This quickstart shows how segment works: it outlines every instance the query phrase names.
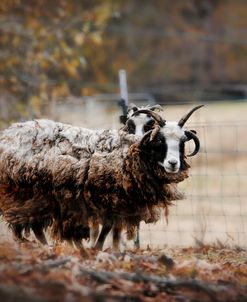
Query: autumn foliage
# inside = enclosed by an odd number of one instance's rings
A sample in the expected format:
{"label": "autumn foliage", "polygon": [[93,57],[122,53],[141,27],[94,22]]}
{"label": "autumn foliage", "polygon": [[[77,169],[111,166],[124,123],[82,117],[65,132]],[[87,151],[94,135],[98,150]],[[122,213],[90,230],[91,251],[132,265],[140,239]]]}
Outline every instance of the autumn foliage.
{"label": "autumn foliage", "polygon": [[245,250],[237,249],[231,249],[221,246],[204,246],[199,248],[173,249],[152,250],[152,249],[114,253],[110,251],[100,252],[89,250],[87,255],[83,255],[69,247],[61,246],[50,248],[44,248],[28,244],[16,246],[7,242],[1,242],[0,257],[1,263],[0,272],[0,301],[135,301],[139,302],[164,301],[246,301],[247,289],[247,254]]}
{"label": "autumn foliage", "polygon": [[118,1],[108,0],[104,1],[26,0],[2,0],[0,4],[0,44],[1,50],[0,81],[5,97],[11,95],[17,97],[18,105],[14,104],[16,111],[25,111],[23,105],[29,104],[29,112],[22,112],[22,115],[37,116],[46,110],[52,99],[64,98],[69,95],[83,96],[101,92],[118,92],[118,69],[125,68],[128,72],[129,86],[132,91],[150,91],[159,95],[168,91],[164,85],[184,84],[205,87],[219,83],[245,83],[247,79],[245,67],[246,55],[246,1],[205,0],[201,1],[166,1],[144,2],[139,0],[133,1]]}

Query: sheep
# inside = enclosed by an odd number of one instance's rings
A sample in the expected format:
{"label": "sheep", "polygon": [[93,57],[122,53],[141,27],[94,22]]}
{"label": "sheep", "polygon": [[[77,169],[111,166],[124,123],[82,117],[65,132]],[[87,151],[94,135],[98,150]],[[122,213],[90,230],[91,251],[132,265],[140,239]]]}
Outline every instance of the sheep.
{"label": "sheep", "polygon": [[[134,134],[140,137],[144,136],[144,133],[154,128],[155,121],[149,114],[141,113],[137,115],[132,115],[137,111],[141,109],[148,109],[152,111],[163,111],[163,108],[159,104],[143,106],[139,107],[132,103],[128,107],[124,108],[127,116],[120,116],[120,120],[125,126],[123,129],[130,133]],[[127,232],[127,238],[130,239],[136,238],[135,239],[134,243],[136,248],[140,248],[139,235],[139,225],[136,229],[130,228]],[[113,228],[113,246],[116,251],[119,247],[119,243],[121,234],[120,228]]]}
{"label": "sheep", "polygon": [[[184,178],[173,180],[171,185],[168,180],[169,178],[173,179],[173,173],[178,174],[179,176],[180,171],[186,171],[189,167],[185,160],[184,147],[184,143],[192,139],[195,143],[196,147],[194,151],[189,156],[195,156],[199,150],[200,146],[199,141],[194,130],[189,131],[182,129],[185,123],[189,118],[193,112],[202,107],[204,105],[201,105],[194,108],[182,117],[178,123],[174,122],[167,122],[153,112],[144,109],[136,111],[132,114],[132,118],[136,115],[145,114],[150,116],[159,124],[160,130],[158,133],[163,140],[164,148],[163,155],[166,154],[166,160],[164,160],[164,168],[167,175],[167,179],[165,182],[162,193],[163,197],[166,201],[165,205],[166,215],[168,214],[167,209],[167,205],[169,205],[169,201],[183,198],[183,194],[177,190],[176,183],[181,181],[189,176],[186,174]],[[103,224],[103,228],[96,245],[97,249],[102,249],[106,235],[112,227],[107,214],[105,223]],[[119,216],[116,220],[120,233],[123,226],[126,226],[126,222],[122,224],[122,222]],[[152,219],[145,222],[154,222],[158,220],[159,216],[155,218],[155,214]],[[134,224],[134,226],[138,228],[140,220]],[[153,134],[150,141],[157,135]],[[154,214],[155,210],[151,210],[152,214]],[[133,227],[133,222],[129,225]],[[155,133],[155,130],[149,132]],[[157,163],[162,165],[161,162]],[[154,152],[154,158],[156,152]]]}
{"label": "sheep", "polygon": [[50,225],[54,240],[74,242],[75,246],[82,247],[82,239],[89,239],[90,222],[101,217],[103,226],[95,248],[101,249],[106,236],[116,221],[121,220],[121,224],[127,228],[133,225],[138,225],[140,221],[153,222],[159,219],[157,211],[160,207],[167,209],[171,201],[181,197],[174,184],[187,178],[189,165],[185,162],[184,143],[192,139],[195,143],[195,151],[190,155],[195,155],[199,150],[200,144],[196,134],[182,128],[184,124],[191,114],[202,106],[197,106],[177,123],[167,123],[154,112],[143,109],[137,112],[151,115],[159,125],[149,131],[139,140],[136,136],[121,130],[105,130],[95,131],[46,120],[38,120],[15,124],[2,132],[0,136],[0,209],[5,220],[9,225],[16,239],[24,240],[23,232],[33,231],[37,239],[46,244],[46,239],[43,230]]}
{"label": "sheep", "polygon": [[[144,133],[154,128],[155,121],[149,114],[145,113],[141,113],[134,116],[133,113],[141,109],[147,109],[153,111],[161,111],[164,109],[160,105],[156,104],[151,106],[150,105],[139,107],[132,103],[128,108],[124,102],[120,103],[125,114],[120,116],[120,122],[126,125],[121,129],[123,130],[141,137],[145,134]],[[121,226],[115,225],[113,229],[113,248],[118,251],[120,241],[121,233]],[[127,231],[127,238],[132,239],[136,237],[135,246],[139,248],[139,226],[137,226],[137,229],[132,226]],[[92,223],[91,232],[91,245],[94,245],[96,241],[99,234],[99,224],[95,219]]]}
{"label": "sheep", "polygon": [[[0,193],[0,208],[5,219],[9,224],[16,240],[24,241],[23,230],[28,234],[31,228],[37,239],[43,243],[47,243],[43,232],[48,226],[58,224],[53,229],[53,237],[59,240],[65,239],[79,245],[81,238],[89,238],[89,225],[87,217],[82,217],[86,212],[83,204],[75,201],[82,198],[79,183],[82,182],[87,172],[86,163],[90,162],[91,155],[96,151],[101,152],[109,152],[124,145],[126,138],[129,144],[135,142],[134,136],[127,137],[125,132],[119,132],[115,130],[91,130],[45,120],[38,120],[22,123],[18,123],[3,131],[0,136]],[[62,225],[60,217],[66,214],[67,208],[70,212],[73,205],[72,215]],[[80,237],[78,241],[75,236]],[[76,208],[79,214],[76,214]]]}
{"label": "sheep", "polygon": [[119,119],[126,125],[123,129],[130,133],[134,134],[140,137],[144,135],[144,133],[150,130],[154,127],[155,121],[148,113],[142,113],[134,115],[133,114],[139,110],[143,109],[147,109],[153,111],[161,111],[164,109],[158,104],[152,106],[148,105],[144,107],[138,107],[134,104],[130,104],[130,105],[127,111],[127,115],[126,115],[125,119]]}

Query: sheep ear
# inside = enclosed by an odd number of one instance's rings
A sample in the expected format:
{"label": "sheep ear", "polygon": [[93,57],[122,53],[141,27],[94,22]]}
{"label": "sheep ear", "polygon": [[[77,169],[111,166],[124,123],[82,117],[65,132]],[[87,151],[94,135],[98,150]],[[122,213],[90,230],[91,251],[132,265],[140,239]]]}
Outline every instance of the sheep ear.
{"label": "sheep ear", "polygon": [[120,123],[125,125],[128,119],[127,116],[123,115],[122,115],[118,118],[120,119]]}
{"label": "sheep ear", "polygon": [[134,113],[135,112],[139,109],[138,108],[134,103],[131,103],[128,108],[128,112],[130,112],[132,109]]}

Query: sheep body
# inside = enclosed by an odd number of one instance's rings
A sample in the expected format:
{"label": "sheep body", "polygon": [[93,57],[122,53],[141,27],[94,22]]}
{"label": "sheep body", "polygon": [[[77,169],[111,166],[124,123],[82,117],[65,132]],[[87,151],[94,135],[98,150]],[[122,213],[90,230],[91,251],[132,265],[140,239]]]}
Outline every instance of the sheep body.
{"label": "sheep body", "polygon": [[15,124],[1,133],[0,138],[0,205],[4,218],[9,224],[15,235],[18,239],[23,240],[23,231],[29,232],[31,228],[39,240],[45,243],[43,231],[47,226],[51,226],[53,239],[74,241],[78,246],[83,238],[87,239],[89,235],[89,222],[101,219],[104,225],[109,219],[113,222],[117,221],[120,226],[128,228],[134,225],[138,225],[140,221],[153,222],[157,221],[159,217],[159,208],[167,208],[171,201],[182,197],[173,184],[182,181],[187,175],[187,168],[176,174],[166,174],[159,165],[154,166],[149,160],[149,156],[141,153],[138,138],[123,131],[109,130],[90,130],[45,120],[35,121]]}
{"label": "sheep body", "polygon": [[[0,207],[4,214],[4,218],[10,225],[16,237],[23,240],[22,231],[32,229],[43,243],[45,240],[41,230],[49,225],[56,225],[53,229],[53,235],[59,239],[65,239],[70,240],[76,237],[76,233],[82,232],[82,237],[88,238],[88,218],[84,202],[77,202],[83,199],[83,185],[86,179],[91,155],[95,152],[108,152],[118,148],[126,148],[135,141],[135,137],[120,131],[112,130],[91,130],[45,120],[38,120],[22,123],[18,123],[3,131],[0,136]],[[65,215],[71,216],[61,225]],[[66,211],[72,212],[66,215]]]}

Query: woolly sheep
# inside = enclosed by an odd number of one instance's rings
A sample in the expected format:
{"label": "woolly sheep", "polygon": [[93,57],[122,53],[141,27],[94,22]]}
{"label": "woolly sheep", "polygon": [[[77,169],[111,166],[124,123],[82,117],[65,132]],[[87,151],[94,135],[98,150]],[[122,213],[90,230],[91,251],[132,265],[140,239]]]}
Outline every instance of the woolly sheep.
{"label": "woolly sheep", "polygon": [[[120,121],[126,126],[121,129],[135,135],[141,138],[144,134],[146,132],[154,128],[155,120],[147,113],[143,113],[132,115],[139,110],[143,109],[147,109],[153,111],[161,111],[164,109],[160,105],[156,104],[151,106],[150,105],[139,107],[132,103],[127,107],[124,102],[121,105],[126,115],[120,116]],[[119,248],[120,241],[121,235],[121,226],[115,224],[113,228],[113,248],[117,251]],[[139,226],[135,227],[131,226],[127,231],[127,237],[130,241],[130,239],[136,238],[135,242],[135,246],[139,248]],[[91,245],[93,246],[98,238],[99,232],[99,224],[95,219],[92,223],[91,232]]]}
{"label": "woolly sheep", "polygon": [[[168,179],[173,179],[173,174],[179,175],[181,171],[186,171],[189,167],[185,160],[184,147],[185,142],[193,139],[196,147],[190,156],[194,155],[199,151],[200,145],[199,141],[194,130],[189,131],[183,129],[184,123],[188,120],[192,113],[204,105],[200,105],[195,107],[182,117],[179,122],[167,122],[155,113],[145,109],[139,110],[132,114],[132,116],[143,114],[149,115],[158,123],[160,128],[155,128],[160,130],[155,134],[151,135],[150,143],[153,144],[154,137],[159,137],[158,142],[154,143],[154,147],[153,154],[150,154],[151,163],[153,157],[158,159],[159,157],[163,158],[163,162],[158,161],[158,165],[163,166],[167,178],[163,187],[163,191],[162,193],[167,202],[166,206],[169,200],[181,199],[184,196],[177,190],[176,183],[183,180],[174,180],[170,182]],[[109,216],[106,216],[106,220],[96,246],[100,250],[103,246],[106,235],[109,231],[112,225],[109,221]],[[120,216],[116,220],[119,227],[119,233],[122,229]],[[159,217],[154,215],[152,219],[147,222],[153,222],[157,221]],[[130,226],[138,227],[141,219],[136,223],[131,222]],[[151,211],[153,215],[156,211]],[[114,238],[116,243],[118,238]],[[165,208],[167,215],[167,207]],[[125,227],[127,226],[123,223]],[[162,188],[160,188],[161,192]]]}
{"label": "woolly sheep", "polygon": [[138,107],[134,104],[130,104],[129,108],[128,109],[126,119],[124,123],[125,125],[124,129],[129,133],[131,133],[141,137],[142,135],[143,137],[144,133],[154,128],[155,121],[150,114],[146,113],[142,113],[136,114],[134,116],[134,113],[142,109],[146,109],[152,111],[161,111],[164,109],[158,104],[152,106],[148,105],[146,106]]}
{"label": "woolly sheep", "polygon": [[[161,207],[167,209],[170,201],[182,197],[173,184],[184,180],[188,175],[188,165],[185,160],[184,153],[184,142],[193,138],[196,146],[193,156],[199,151],[199,141],[194,133],[182,129],[183,122],[169,124],[150,111],[149,114],[156,118],[159,126],[145,134],[141,141],[134,136],[123,131],[105,130],[95,131],[46,120],[39,120],[15,124],[1,133],[0,138],[0,208],[4,217],[17,239],[24,240],[23,231],[29,232],[31,228],[36,236],[42,243],[47,242],[42,230],[51,225],[52,235],[55,240],[66,240],[74,243],[80,247],[82,239],[87,239],[89,235],[89,222],[102,217],[103,228],[98,241],[95,247],[101,248],[107,234],[119,217],[123,226],[137,225],[140,221],[153,222],[157,220],[157,209]],[[180,152],[174,151],[174,144],[170,152],[168,141],[171,134],[176,136],[177,147],[180,144]],[[196,107],[187,116],[180,120],[186,121],[193,111],[200,107]],[[144,109],[139,113],[148,113]]]}

